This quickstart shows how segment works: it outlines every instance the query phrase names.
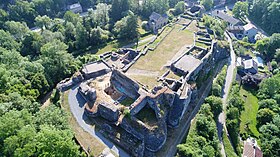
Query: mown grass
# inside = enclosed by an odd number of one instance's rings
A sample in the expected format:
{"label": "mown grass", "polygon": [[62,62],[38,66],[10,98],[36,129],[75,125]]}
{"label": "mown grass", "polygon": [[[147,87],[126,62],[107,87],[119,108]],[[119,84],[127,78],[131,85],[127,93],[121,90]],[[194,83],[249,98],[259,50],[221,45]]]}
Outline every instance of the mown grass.
{"label": "mown grass", "polygon": [[241,97],[244,98],[245,102],[245,106],[244,104],[245,109],[241,114],[240,133],[247,133],[247,134],[255,137],[259,137],[259,133],[256,126],[257,122],[256,118],[258,110],[258,99],[251,91],[244,89],[246,88],[241,88],[240,93]]}
{"label": "mown grass", "polygon": [[161,42],[166,35],[171,31],[172,27],[167,26],[166,28],[165,26],[165,29],[163,31],[152,44],[148,45],[152,48],[155,48],[159,42]]}
{"label": "mown grass", "polygon": [[[179,30],[183,27],[179,25],[175,25],[175,27],[164,39],[154,51],[148,51],[146,55],[141,57],[130,69],[148,70],[150,71],[162,73],[162,71],[165,71],[164,65],[166,65],[170,59],[174,58],[173,57],[183,46],[192,44],[193,42],[193,33],[189,30]],[[145,85],[149,85],[147,86],[152,87],[157,83],[155,76],[144,76],[138,75],[140,76],[133,76],[134,79],[140,82]]]}
{"label": "mown grass", "polygon": [[160,44],[154,51],[150,51],[144,56],[139,59],[132,67],[132,68],[145,70],[158,71],[162,68],[163,65],[167,63],[167,61],[171,59],[183,46],[188,44],[192,44],[193,40],[193,36],[192,32],[187,30],[181,31],[178,29],[182,27],[176,24],[175,29],[174,28],[171,32]]}

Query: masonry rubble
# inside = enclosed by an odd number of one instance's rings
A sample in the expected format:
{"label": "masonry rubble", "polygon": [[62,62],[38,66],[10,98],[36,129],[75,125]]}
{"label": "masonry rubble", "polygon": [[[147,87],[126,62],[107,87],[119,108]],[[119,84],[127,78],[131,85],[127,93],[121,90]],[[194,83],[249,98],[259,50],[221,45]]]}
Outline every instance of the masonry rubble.
{"label": "masonry rubble", "polygon": [[[85,109],[85,114],[90,118],[102,118],[103,125],[101,127],[104,133],[113,141],[125,146],[131,142],[134,148],[133,151],[130,147],[126,148],[132,156],[144,156],[148,154],[152,154],[160,150],[167,140],[167,136],[168,128],[175,128],[179,126],[180,122],[186,111],[195,93],[188,81],[194,79],[201,70],[208,66],[208,63],[212,61],[213,54],[213,48],[214,42],[212,42],[210,50],[197,47],[193,47],[189,51],[178,57],[171,65],[170,72],[178,73],[181,76],[178,80],[170,79],[165,75],[160,79],[162,85],[154,87],[152,91],[147,91],[137,82],[127,76],[122,71],[110,66],[103,55],[101,61],[86,64],[81,71],[81,72],[69,79],[62,82],[58,85],[58,89],[62,91],[79,84],[79,92],[87,102]],[[155,120],[152,124],[146,122],[139,117],[144,108],[149,108],[150,114],[154,114]],[[138,52],[127,49],[122,49],[117,53],[126,55],[122,57],[127,57],[133,54],[132,58],[138,55]],[[128,141],[122,141],[115,137],[114,132],[120,131],[125,133],[125,137]],[[190,53],[195,49],[200,49],[203,53],[199,56],[195,56]],[[100,85],[90,85],[91,80],[97,80],[105,80],[97,83]],[[118,58],[117,54],[111,53],[104,54],[110,56],[114,59]],[[124,99],[132,100],[130,104],[123,104]],[[191,62],[187,64],[181,64],[181,62]],[[106,83],[105,76],[109,78]],[[189,61],[190,57],[194,61]],[[149,117],[145,117],[147,118],[149,122]]]}

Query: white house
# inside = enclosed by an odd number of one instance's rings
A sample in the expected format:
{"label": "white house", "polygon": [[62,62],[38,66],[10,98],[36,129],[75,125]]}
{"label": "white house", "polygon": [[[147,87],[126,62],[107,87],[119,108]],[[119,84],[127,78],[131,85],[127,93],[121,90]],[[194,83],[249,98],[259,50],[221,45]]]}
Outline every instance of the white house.
{"label": "white house", "polygon": [[157,30],[161,28],[168,23],[168,16],[165,14],[161,15],[155,12],[153,12],[150,16],[149,18],[148,27],[156,33],[157,33]]}
{"label": "white house", "polygon": [[243,26],[244,28],[244,36],[247,36],[250,41],[251,39],[251,41],[255,39],[255,36],[258,32],[257,28],[253,25],[250,23],[246,24],[248,25]]}
{"label": "white house", "polygon": [[80,3],[76,3],[68,6],[68,10],[73,12],[74,13],[81,13],[82,11],[82,5],[81,7]]}

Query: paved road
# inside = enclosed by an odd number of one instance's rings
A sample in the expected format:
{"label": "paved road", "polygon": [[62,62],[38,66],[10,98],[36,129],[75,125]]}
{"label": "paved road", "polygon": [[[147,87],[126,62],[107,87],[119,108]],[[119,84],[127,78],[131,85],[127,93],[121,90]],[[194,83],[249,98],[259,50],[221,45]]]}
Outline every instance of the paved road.
{"label": "paved road", "polygon": [[226,105],[227,98],[230,91],[230,89],[232,82],[234,79],[234,70],[236,66],[236,56],[233,49],[232,42],[229,36],[228,36],[226,32],[225,35],[227,38],[230,45],[230,56],[229,61],[226,78],[225,85],[223,91],[223,95],[222,99],[223,103],[223,112],[219,115],[218,120],[218,122],[217,127],[219,140],[221,144],[221,153],[224,157],[226,156],[224,148],[223,139],[222,141],[222,136],[223,128],[225,128],[225,132],[227,135],[227,131],[225,123],[226,119],[225,115]]}
{"label": "paved road", "polygon": [[107,139],[100,133],[95,131],[93,127],[85,123],[84,119],[86,118],[84,114],[84,105],[86,102],[78,92],[78,86],[76,86],[71,89],[70,90],[68,98],[69,103],[71,111],[79,124],[83,129],[89,133],[95,138],[99,140],[103,143],[113,151],[121,157],[129,157],[129,155],[123,150],[117,146]]}

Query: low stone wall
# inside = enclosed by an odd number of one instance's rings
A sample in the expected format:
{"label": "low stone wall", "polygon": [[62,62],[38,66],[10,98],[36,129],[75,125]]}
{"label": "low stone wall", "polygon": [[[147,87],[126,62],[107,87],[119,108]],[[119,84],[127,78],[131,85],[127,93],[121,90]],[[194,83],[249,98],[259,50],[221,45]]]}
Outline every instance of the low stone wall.
{"label": "low stone wall", "polygon": [[126,72],[137,60],[141,57],[142,53],[139,53],[132,61],[123,68],[122,69],[123,72]]}
{"label": "low stone wall", "polygon": [[[172,27],[170,31],[155,45],[156,46],[152,48],[150,47],[149,46],[149,50],[154,51],[160,44],[171,32],[175,27],[172,25],[171,24]],[[155,39],[152,43],[148,44],[150,45],[154,42],[156,42],[154,41],[158,38],[163,31],[161,31],[161,32],[157,37],[156,39],[155,37]],[[164,27],[164,30],[166,27],[168,26]]]}

